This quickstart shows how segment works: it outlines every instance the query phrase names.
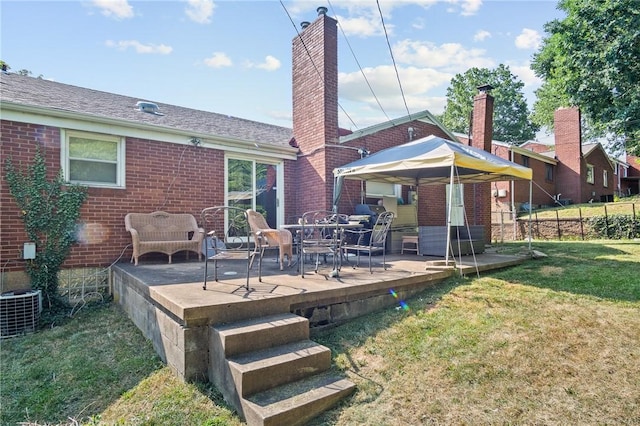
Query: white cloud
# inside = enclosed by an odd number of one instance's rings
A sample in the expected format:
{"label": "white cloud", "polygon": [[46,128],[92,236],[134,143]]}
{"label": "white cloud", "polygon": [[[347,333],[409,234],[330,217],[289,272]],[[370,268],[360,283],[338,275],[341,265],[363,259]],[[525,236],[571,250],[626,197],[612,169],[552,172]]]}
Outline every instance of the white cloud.
{"label": "white cloud", "polygon": [[525,87],[538,86],[542,85],[542,80],[535,75],[534,71],[530,68],[530,64],[528,63],[521,65],[509,65],[509,68],[514,75],[515,75],[524,83]]}
{"label": "white cloud", "polygon": [[484,49],[468,49],[457,43],[446,43],[438,46],[433,43],[421,41],[403,40],[394,45],[393,50],[396,60],[403,63],[420,67],[426,67],[441,68],[450,72],[461,72],[465,71],[471,67],[488,68],[492,68],[495,64],[493,60],[485,56],[486,52]]}
{"label": "white cloud", "polygon": [[280,68],[281,66],[281,62],[276,58],[270,55],[268,55],[267,57],[266,55],[264,62],[256,65],[257,68],[263,69],[269,71],[274,71]]}
{"label": "white cloud", "polygon": [[115,48],[119,50],[126,50],[130,48],[134,49],[136,53],[145,54],[162,54],[164,55],[169,54],[173,51],[172,47],[162,44],[158,45],[150,44],[144,44],[138,41],[134,40],[125,40],[117,41],[108,40],[104,43],[108,47]]}
{"label": "white cloud", "polygon": [[480,42],[492,37],[490,36],[492,36],[490,32],[485,30],[481,30],[477,31],[473,38],[474,41],[479,42]]}
{"label": "white cloud", "polygon": [[221,52],[214,52],[212,56],[204,60],[206,65],[212,68],[219,68],[232,66],[232,61],[225,53]]}
{"label": "white cloud", "polygon": [[[337,19],[342,30],[346,35],[347,37],[352,36],[366,37],[384,35],[384,30],[379,16],[367,15],[358,16],[350,18],[338,16]],[[388,34],[392,35],[394,26],[385,21],[385,26]]]}
{"label": "white cloud", "polygon": [[118,19],[132,18],[134,14],[132,6],[128,2],[128,0],[93,0],[92,4],[101,10],[101,12],[104,16],[111,17]]}
{"label": "white cloud", "polygon": [[[339,89],[340,97],[346,100],[365,104],[372,110],[379,110],[376,97],[386,112],[392,116],[407,115],[394,67],[387,65],[373,68],[362,69],[375,93],[375,97],[371,92],[361,72],[339,73]],[[434,106],[434,98],[429,95],[429,91],[449,83],[453,75],[432,69],[412,67],[399,67],[398,72],[407,104],[412,112],[430,108]]]}
{"label": "white cloud", "polygon": [[462,0],[461,5],[462,10],[461,14],[465,16],[475,15],[480,8],[482,4],[482,0]]}
{"label": "white cloud", "polygon": [[521,33],[521,34],[516,37],[515,42],[515,46],[520,49],[536,49],[540,46],[542,38],[540,34],[536,31],[528,28],[524,28]]}
{"label": "white cloud", "polygon": [[[449,5],[447,9],[448,13],[459,13],[464,16],[470,16],[476,14],[482,5],[483,0],[415,0],[410,2],[426,8],[427,8],[439,2],[443,2]],[[396,3],[399,5],[407,4],[409,2],[403,2],[401,1]]]}
{"label": "white cloud", "polygon": [[211,22],[211,17],[213,13],[215,6],[212,0],[188,0],[188,4],[185,10],[185,14],[193,21],[197,23],[203,24],[207,24]]}

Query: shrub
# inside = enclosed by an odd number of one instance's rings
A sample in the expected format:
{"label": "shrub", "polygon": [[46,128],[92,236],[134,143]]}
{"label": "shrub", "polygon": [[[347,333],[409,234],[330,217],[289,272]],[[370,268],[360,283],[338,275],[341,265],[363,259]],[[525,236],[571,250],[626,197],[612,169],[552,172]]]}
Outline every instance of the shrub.
{"label": "shrub", "polygon": [[630,239],[640,236],[640,218],[634,218],[629,215],[612,215],[608,216],[595,216],[588,219],[588,223],[595,234],[598,238],[617,239]]}

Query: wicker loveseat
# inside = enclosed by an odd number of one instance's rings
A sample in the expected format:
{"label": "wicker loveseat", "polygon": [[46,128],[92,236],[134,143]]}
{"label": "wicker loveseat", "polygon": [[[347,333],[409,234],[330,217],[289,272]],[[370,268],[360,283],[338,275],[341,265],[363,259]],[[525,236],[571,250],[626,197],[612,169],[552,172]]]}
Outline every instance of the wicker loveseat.
{"label": "wicker loveseat", "polygon": [[195,217],[190,214],[173,214],[160,211],[150,213],[128,213],[125,217],[125,228],[131,233],[133,248],[132,260],[138,266],[138,257],[146,253],[159,252],[168,255],[170,264],[174,253],[182,251],[192,251],[198,253],[198,259],[202,260],[202,245],[204,234],[204,230],[198,227]]}

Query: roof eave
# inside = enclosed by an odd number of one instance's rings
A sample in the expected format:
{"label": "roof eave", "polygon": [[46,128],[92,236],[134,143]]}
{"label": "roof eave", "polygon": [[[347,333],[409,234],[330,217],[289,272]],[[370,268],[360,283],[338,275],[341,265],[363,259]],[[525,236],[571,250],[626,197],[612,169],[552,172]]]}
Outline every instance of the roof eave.
{"label": "roof eave", "polygon": [[452,132],[445,128],[443,124],[438,121],[427,109],[425,111],[391,120],[361,129],[339,138],[339,143],[346,143],[353,140],[388,129],[415,121],[420,121],[429,124],[437,125],[452,141],[458,141],[457,137]]}
{"label": "roof eave", "polygon": [[162,134],[166,136],[163,140],[173,143],[190,143],[189,140],[194,137],[201,139],[204,144],[245,150],[255,153],[257,147],[261,153],[276,155],[286,159],[297,160],[298,148],[274,145],[262,142],[225,137],[207,133],[187,131],[164,126],[152,125],[127,120],[104,117],[54,108],[26,105],[12,102],[2,101],[0,105],[1,119],[19,121],[28,115],[51,117],[63,120],[69,120],[99,124],[112,127],[117,127],[134,130]]}

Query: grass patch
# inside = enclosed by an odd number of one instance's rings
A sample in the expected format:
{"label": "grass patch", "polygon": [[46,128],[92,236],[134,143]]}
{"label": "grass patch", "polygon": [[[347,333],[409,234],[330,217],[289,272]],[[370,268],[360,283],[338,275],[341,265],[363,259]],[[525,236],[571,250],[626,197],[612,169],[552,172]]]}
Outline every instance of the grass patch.
{"label": "grass patch", "polygon": [[32,424],[76,424],[81,423],[139,425],[230,425],[241,424],[222,403],[222,398],[213,390],[204,386],[200,388],[180,382],[160,360],[151,345],[116,304],[108,304],[81,311],[73,320],[66,321],[61,325],[19,338],[2,340],[0,350],[1,369],[0,398],[2,402],[0,421],[1,425],[15,425],[21,422]]}
{"label": "grass patch", "polygon": [[[550,256],[478,278],[451,280],[448,291],[440,294],[429,291],[409,302],[410,310],[390,310],[363,318],[318,336],[317,340],[332,347],[337,365],[357,384],[357,392],[349,403],[314,420],[313,425],[496,424],[640,424],[640,372],[637,366],[640,360],[640,243],[565,243],[541,242],[534,247]],[[506,244],[506,250],[519,251],[521,244]]]}
{"label": "grass patch", "polygon": [[[573,204],[548,208],[537,209],[532,212],[538,219],[557,219],[555,218],[566,219],[587,218],[605,215],[605,207],[607,215],[633,215],[634,211],[633,203],[635,203],[635,213],[636,217],[640,215],[640,195],[636,195],[619,199],[619,201],[606,203],[593,203]],[[525,219],[529,217],[529,212],[524,213],[520,213],[519,217]]]}
{"label": "grass patch", "polygon": [[[313,421],[312,425],[521,424],[640,424],[640,244],[627,241],[593,241],[585,242],[534,242],[533,248],[549,256],[479,277],[452,279],[407,301],[409,310],[391,308],[315,334],[313,339],[332,348],[335,366],[358,385],[355,395]],[[152,348],[116,305],[86,311],[62,326],[19,338],[2,341],[2,425],[28,420],[42,424],[70,424],[76,421],[86,424],[157,425],[242,425],[237,416],[225,405],[216,389],[206,385],[183,383],[162,366]],[[500,245],[500,252],[513,253],[522,250],[522,242]]]}

